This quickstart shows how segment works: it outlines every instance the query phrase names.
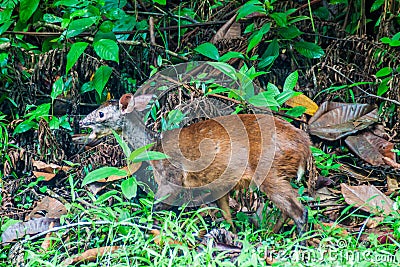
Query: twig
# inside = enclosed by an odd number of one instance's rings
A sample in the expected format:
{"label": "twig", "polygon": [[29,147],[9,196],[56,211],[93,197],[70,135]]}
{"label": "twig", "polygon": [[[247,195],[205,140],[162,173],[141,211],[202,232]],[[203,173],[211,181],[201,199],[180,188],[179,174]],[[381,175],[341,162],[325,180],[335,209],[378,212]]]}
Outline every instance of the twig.
{"label": "twig", "polygon": [[[393,103],[400,106],[400,102],[399,102],[395,100],[379,96],[372,94],[366,91],[357,85],[355,87],[367,95],[371,97],[372,97],[386,101]],[[332,70],[343,77],[348,81],[353,84],[356,83],[353,81],[345,75],[339,71],[334,68],[327,65],[324,66]]]}

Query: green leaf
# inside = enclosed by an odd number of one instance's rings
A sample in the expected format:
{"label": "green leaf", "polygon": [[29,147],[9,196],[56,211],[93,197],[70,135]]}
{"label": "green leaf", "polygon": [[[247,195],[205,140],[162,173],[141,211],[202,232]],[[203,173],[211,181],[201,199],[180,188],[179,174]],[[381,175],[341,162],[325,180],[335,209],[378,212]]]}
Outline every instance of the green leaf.
{"label": "green leaf", "polygon": [[94,24],[97,20],[97,18],[95,17],[91,17],[87,18],[84,18],[75,20],[70,23],[67,30],[66,37],[66,38],[70,38],[78,35],[87,29]]}
{"label": "green leaf", "polygon": [[43,16],[43,20],[48,23],[58,23],[62,22],[62,18],[58,17],[53,14],[44,14]]}
{"label": "green leaf", "polygon": [[253,13],[257,13],[266,14],[266,12],[264,8],[262,3],[259,1],[249,1],[241,7],[238,11],[238,14],[236,19],[237,21]]}
{"label": "green leaf", "polygon": [[50,103],[45,103],[38,106],[37,106],[36,110],[33,111],[26,114],[25,117],[31,117],[33,119],[37,119],[44,116],[47,116],[49,113],[51,105]]}
{"label": "green leaf", "polygon": [[323,56],[324,56],[324,52],[322,48],[314,43],[302,41],[301,42],[297,42],[294,44],[294,48],[302,55],[308,58],[319,58]]}
{"label": "green leaf", "polygon": [[133,161],[134,163],[151,160],[161,160],[169,158],[169,156],[163,153],[156,151],[146,151],[135,157],[135,159]]}
{"label": "green leaf", "polygon": [[274,97],[279,104],[280,105],[284,104],[287,100],[293,97],[301,94],[301,92],[296,92],[291,90],[287,90]]}
{"label": "green leaf", "polygon": [[379,85],[377,91],[377,95],[380,96],[381,96],[387,92],[390,88],[390,85],[389,87],[388,83],[391,79],[391,77],[386,77],[388,78],[383,79],[381,83]]}
{"label": "green leaf", "polygon": [[391,67],[385,67],[381,69],[376,73],[376,77],[383,77],[388,75],[392,73],[392,71],[393,71]]}
{"label": "green leaf", "polygon": [[101,96],[103,92],[103,90],[110,77],[112,72],[112,68],[108,66],[101,66],[96,72],[93,79],[93,84],[95,89],[99,96]]}
{"label": "green leaf", "polygon": [[250,38],[249,44],[247,48],[246,52],[248,52],[252,49],[259,44],[263,37],[270,29],[271,24],[269,23],[267,23],[263,25],[263,27]]}
{"label": "green leaf", "polygon": [[276,24],[280,27],[287,27],[288,25],[287,18],[287,14],[285,13],[276,12],[268,15],[275,20]]}
{"label": "green leaf", "polygon": [[370,11],[371,12],[373,12],[377,10],[383,5],[385,0],[376,0],[372,5]]}
{"label": "green leaf", "polygon": [[105,60],[112,60],[117,62],[118,64],[119,60],[119,48],[116,42],[116,41],[108,39],[102,39],[94,43],[94,49],[97,54],[101,58]]}
{"label": "green leaf", "polygon": [[218,50],[214,44],[208,42],[200,45],[194,49],[197,52],[207,57],[218,61],[220,57],[219,54]]}
{"label": "green leaf", "polygon": [[38,124],[39,123],[34,122],[31,120],[26,120],[21,123],[15,128],[13,133],[14,135],[17,134],[23,133],[33,128],[36,128]]}
{"label": "green leaf", "polygon": [[137,192],[137,188],[138,184],[135,178],[133,177],[132,177],[125,180],[121,183],[121,187],[123,195],[129,200],[135,197],[136,197]]}
{"label": "green leaf", "polygon": [[258,107],[264,107],[279,106],[278,102],[275,99],[273,93],[266,91],[268,92],[263,92],[256,95],[247,100],[252,105]]}
{"label": "green leaf", "polygon": [[89,184],[108,177],[112,175],[123,176],[127,175],[126,171],[118,169],[119,168],[113,167],[102,167],[91,172],[85,177],[82,183],[82,186]]}
{"label": "green leaf", "polygon": [[289,90],[293,90],[294,89],[296,84],[297,84],[298,78],[298,71],[296,71],[292,73],[288,75],[288,76],[285,80],[283,88],[283,91]]}
{"label": "green leaf", "polygon": [[293,117],[298,117],[302,115],[306,110],[306,107],[300,106],[296,106],[298,107],[295,107],[287,111],[286,114]]}
{"label": "green leaf", "polygon": [[141,147],[137,149],[132,152],[131,153],[129,156],[129,161],[131,161],[132,162],[136,157],[144,152],[153,146],[156,143],[152,143]]}
{"label": "green leaf", "polygon": [[237,58],[244,59],[244,55],[242,53],[234,51],[228,51],[226,54],[222,55],[219,59],[219,61],[224,62],[226,62],[233,58]]}
{"label": "green leaf", "polygon": [[81,0],[60,0],[62,1],[58,1],[52,5],[55,7],[62,6],[74,7],[80,4],[78,3],[81,3]]}
{"label": "green leaf", "polygon": [[36,10],[38,7],[40,1],[38,0],[20,0],[20,3],[19,16],[22,23],[26,23]]}
{"label": "green leaf", "polygon": [[53,102],[63,91],[64,87],[64,85],[62,77],[59,77],[53,85],[52,87],[51,96]]}
{"label": "green leaf", "polygon": [[118,133],[113,130],[112,131],[112,132],[115,138],[122,149],[124,153],[124,154],[128,158],[131,153],[131,151],[128,145],[122,138]]}
{"label": "green leaf", "polygon": [[166,5],[166,0],[153,0],[154,3],[157,3],[161,5]]}
{"label": "green leaf", "polygon": [[226,63],[222,62],[208,62],[206,63],[212,66],[216,69],[220,71],[226,75],[230,78],[235,81],[237,80],[236,73],[238,72],[233,67]]}
{"label": "green leaf", "polygon": [[288,26],[290,27],[284,27],[279,29],[278,31],[279,35],[280,35],[285,39],[292,39],[296,38],[302,34],[303,34],[303,32],[299,30],[296,26],[292,25]]}
{"label": "green leaf", "polygon": [[275,96],[280,94],[280,92],[277,86],[271,83],[268,83],[267,86],[267,91],[272,93],[274,97]]}
{"label": "green leaf", "polygon": [[77,42],[72,45],[69,52],[68,52],[67,56],[66,73],[70,72],[69,71],[72,67],[77,61],[84,51],[88,45],[88,43],[84,42]]}

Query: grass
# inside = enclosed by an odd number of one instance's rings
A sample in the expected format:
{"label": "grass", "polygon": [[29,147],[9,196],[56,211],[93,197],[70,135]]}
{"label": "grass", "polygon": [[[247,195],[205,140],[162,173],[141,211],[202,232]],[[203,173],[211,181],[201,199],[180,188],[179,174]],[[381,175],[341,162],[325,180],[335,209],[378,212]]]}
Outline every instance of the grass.
{"label": "grass", "polygon": [[[229,245],[220,244],[216,247],[210,240],[204,241],[201,233],[226,226],[225,222],[209,222],[204,214],[214,208],[205,208],[177,213],[169,211],[151,212],[152,202],[145,197],[137,203],[124,201],[121,196],[116,195],[113,199],[114,205],[109,205],[104,202],[97,207],[86,209],[80,204],[80,199],[68,206],[68,214],[62,220],[74,223],[73,227],[66,227],[53,233],[50,239],[51,244],[46,251],[41,248],[43,238],[22,241],[23,250],[26,266],[60,266],[65,259],[78,255],[89,249],[116,245],[120,249],[96,257],[93,262],[82,262],[72,266],[266,266],[268,262],[276,266],[397,266],[400,260],[399,243],[379,244],[377,236],[370,235],[368,244],[359,241],[356,235],[345,235],[335,227],[327,227],[308,232],[305,238],[319,242],[318,248],[310,246],[306,248],[299,246],[299,239],[294,237],[295,227],[287,227],[279,234],[272,234],[270,230],[275,223],[270,215],[263,223],[261,229],[257,229],[246,220],[235,223],[238,227],[238,242],[242,247],[240,251]],[[5,260],[11,245],[7,245],[0,250],[0,266],[11,266]],[[156,229],[161,234],[154,236],[148,229]],[[308,221],[317,222],[311,216]]]}

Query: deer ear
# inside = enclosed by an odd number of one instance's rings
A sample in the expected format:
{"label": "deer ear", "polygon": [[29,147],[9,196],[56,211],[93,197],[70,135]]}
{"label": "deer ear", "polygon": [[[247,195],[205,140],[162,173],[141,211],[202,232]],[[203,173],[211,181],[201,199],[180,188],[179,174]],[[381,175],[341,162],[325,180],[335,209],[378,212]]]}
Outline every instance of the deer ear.
{"label": "deer ear", "polygon": [[119,103],[120,110],[122,114],[130,113],[135,109],[139,111],[141,111],[145,109],[147,105],[150,101],[152,99],[153,95],[147,94],[149,95],[142,95],[135,97],[130,93],[121,96]]}
{"label": "deer ear", "polygon": [[147,106],[153,97],[153,95],[151,94],[147,94],[143,95],[140,95],[136,97],[134,97],[134,109],[138,110],[139,111],[143,111]]}
{"label": "deer ear", "polygon": [[119,107],[122,114],[124,114],[132,112],[134,108],[134,98],[132,94],[129,93],[127,94],[122,95],[119,101]]}

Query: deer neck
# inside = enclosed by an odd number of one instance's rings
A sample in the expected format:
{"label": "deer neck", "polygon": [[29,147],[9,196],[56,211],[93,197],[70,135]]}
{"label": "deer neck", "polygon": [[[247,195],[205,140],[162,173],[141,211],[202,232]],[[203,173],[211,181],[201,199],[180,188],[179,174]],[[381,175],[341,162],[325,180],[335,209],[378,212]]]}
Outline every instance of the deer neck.
{"label": "deer neck", "polygon": [[156,141],[156,132],[152,131],[146,127],[143,121],[143,117],[138,112],[134,111],[129,113],[124,116],[124,123],[122,126],[122,135],[127,142],[135,149],[151,143]]}

